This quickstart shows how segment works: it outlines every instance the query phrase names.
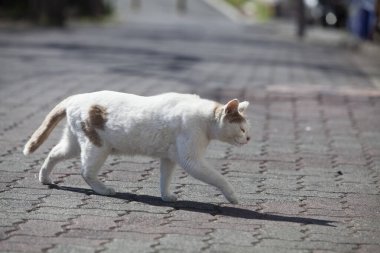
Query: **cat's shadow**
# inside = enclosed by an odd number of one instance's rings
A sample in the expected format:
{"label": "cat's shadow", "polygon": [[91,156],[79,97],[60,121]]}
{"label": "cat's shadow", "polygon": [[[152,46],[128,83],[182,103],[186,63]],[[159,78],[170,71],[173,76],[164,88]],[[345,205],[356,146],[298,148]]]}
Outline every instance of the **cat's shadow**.
{"label": "cat's shadow", "polygon": [[[245,219],[252,219],[295,223],[306,224],[311,224],[324,226],[337,227],[332,224],[334,221],[301,217],[287,216],[261,213],[247,209],[239,208],[240,207],[222,206],[209,203],[205,203],[194,201],[188,201],[182,200],[174,202],[165,202],[159,197],[148,195],[140,195],[132,193],[116,193],[116,195],[110,196],[105,196],[103,197],[115,198],[130,201],[140,202],[148,205],[166,207],[171,207],[177,210],[181,210],[193,212],[206,213],[215,216],[217,215],[231,217]],[[59,190],[61,190],[82,193],[89,195],[99,195],[89,189],[65,186],[60,186],[55,184],[48,187]]]}

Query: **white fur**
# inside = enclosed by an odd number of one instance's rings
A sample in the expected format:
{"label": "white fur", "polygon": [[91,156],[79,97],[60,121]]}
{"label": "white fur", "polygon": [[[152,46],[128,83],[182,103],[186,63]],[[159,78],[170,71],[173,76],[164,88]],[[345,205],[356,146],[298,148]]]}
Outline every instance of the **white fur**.
{"label": "white fur", "polygon": [[[166,201],[174,201],[178,198],[168,190],[174,168],[177,163],[191,175],[200,180],[219,188],[231,203],[237,203],[237,198],[231,186],[220,173],[209,167],[203,157],[210,140],[215,139],[235,145],[242,145],[247,143],[249,139],[249,127],[246,122],[236,123],[230,123],[223,119],[227,112],[223,109],[219,118],[215,118],[214,112],[217,104],[213,101],[202,99],[195,95],[168,93],[155,96],[147,97],[109,91],[101,91],[92,93],[75,95],[67,99],[65,103],[67,120],[67,125],[62,138],[49,154],[41,169],[39,178],[42,183],[47,184],[51,183],[49,176],[55,164],[63,160],[80,155],[82,164],[81,174],[94,191],[100,194],[109,195],[116,193],[113,189],[106,186],[97,179],[98,172],[109,154],[115,153],[133,155],[143,155],[161,158],[161,176],[160,185],[162,199]],[[107,109],[107,119],[104,130],[96,130],[103,143],[100,147],[93,144],[84,134],[81,125],[88,117],[89,108],[94,105],[99,105]],[[248,102],[242,102],[237,109],[241,114],[248,107]]]}

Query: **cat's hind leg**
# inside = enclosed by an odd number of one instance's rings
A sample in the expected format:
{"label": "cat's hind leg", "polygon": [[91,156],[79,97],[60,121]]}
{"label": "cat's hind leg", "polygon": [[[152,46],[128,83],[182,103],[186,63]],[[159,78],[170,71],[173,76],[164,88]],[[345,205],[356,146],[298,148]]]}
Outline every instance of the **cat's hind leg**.
{"label": "cat's hind leg", "polygon": [[97,177],[98,173],[105,161],[110,151],[105,147],[98,147],[94,145],[89,142],[84,143],[86,144],[81,145],[81,164],[82,162],[81,174],[84,179],[89,186],[97,193],[103,195],[113,195],[116,193],[114,189],[110,187],[105,186]]}
{"label": "cat's hind leg", "polygon": [[72,132],[71,132],[67,126],[64,130],[62,137],[58,144],[54,146],[45,160],[40,170],[39,175],[39,181],[43,184],[52,184],[52,179],[51,181],[50,175],[54,167],[58,162],[78,156],[79,156],[80,150],[79,145],[76,138]]}
{"label": "cat's hind leg", "polygon": [[165,158],[161,158],[160,169],[160,184],[161,196],[162,200],[170,202],[176,201],[177,200],[177,196],[169,191],[169,187],[172,177],[174,171],[175,163],[169,159]]}

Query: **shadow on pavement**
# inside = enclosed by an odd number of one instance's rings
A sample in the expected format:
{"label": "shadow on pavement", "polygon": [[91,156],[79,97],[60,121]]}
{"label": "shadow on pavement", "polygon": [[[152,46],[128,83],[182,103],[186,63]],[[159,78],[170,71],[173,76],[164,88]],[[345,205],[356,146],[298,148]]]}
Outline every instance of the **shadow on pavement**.
{"label": "shadow on pavement", "polygon": [[[132,193],[116,193],[116,195],[110,196],[103,196],[106,197],[115,198],[130,201],[134,201],[154,206],[171,207],[177,210],[182,210],[186,211],[204,213],[213,215],[213,216],[217,215],[245,219],[251,219],[297,223],[304,224],[311,224],[325,226],[336,227],[335,225],[329,224],[335,222],[333,221],[309,218],[286,216],[269,214],[261,213],[247,209],[239,208],[237,207],[221,206],[215,204],[198,202],[196,201],[187,201],[165,202],[159,197],[147,195],[140,195]],[[89,195],[100,195],[89,189],[65,186],[54,185],[49,185],[49,188],[60,190],[82,193]]]}

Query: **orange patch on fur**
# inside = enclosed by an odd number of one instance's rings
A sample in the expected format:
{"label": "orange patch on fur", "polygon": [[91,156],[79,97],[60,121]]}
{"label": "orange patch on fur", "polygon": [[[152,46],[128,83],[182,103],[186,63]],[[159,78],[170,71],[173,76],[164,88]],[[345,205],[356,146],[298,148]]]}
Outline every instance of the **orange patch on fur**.
{"label": "orange patch on fur", "polygon": [[213,110],[214,118],[216,119],[220,119],[223,111],[223,105],[219,104],[220,103],[215,103],[215,106]]}
{"label": "orange patch on fur", "polygon": [[81,122],[81,127],[83,131],[89,140],[95,145],[99,147],[103,146],[102,145],[102,142],[100,137],[96,129],[101,129],[102,131],[107,120],[107,115],[106,108],[103,107],[98,105],[92,105],[89,111],[89,117],[87,118],[85,122]]}
{"label": "orange patch on fur", "polygon": [[26,145],[28,148],[28,153],[32,153],[47,139],[49,135],[57,124],[66,116],[66,108],[64,107],[60,104],[58,104],[46,117],[42,124],[36,131],[32,136],[28,143]]}
{"label": "orange patch on fur", "polygon": [[89,111],[89,119],[88,119],[91,125],[95,128],[104,129],[104,126],[107,120],[106,116],[107,116],[106,108],[103,107],[98,105],[95,105],[91,107]]}

